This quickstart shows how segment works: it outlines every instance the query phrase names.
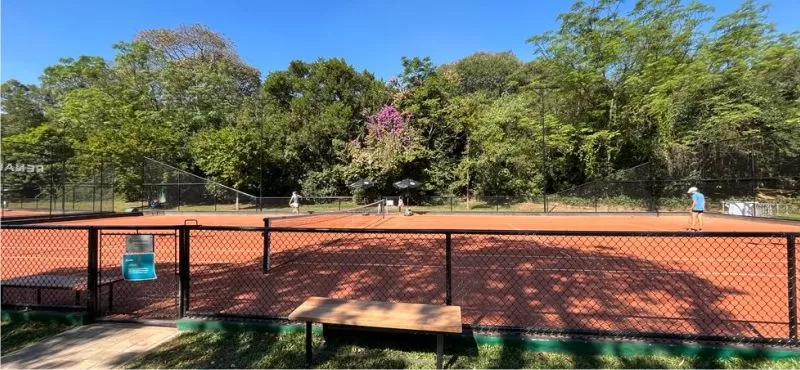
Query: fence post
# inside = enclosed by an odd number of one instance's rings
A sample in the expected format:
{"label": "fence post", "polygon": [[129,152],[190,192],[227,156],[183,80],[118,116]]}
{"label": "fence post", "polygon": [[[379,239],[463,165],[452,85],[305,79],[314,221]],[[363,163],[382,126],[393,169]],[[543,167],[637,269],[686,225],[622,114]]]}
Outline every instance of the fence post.
{"label": "fence post", "polygon": [[184,224],[179,231],[179,253],[178,257],[179,271],[179,317],[182,318],[186,316],[186,313],[189,307],[190,283],[190,226]]}
{"label": "fence post", "polygon": [[98,285],[99,265],[98,261],[99,249],[98,245],[99,235],[99,230],[95,227],[91,227],[87,228],[88,238],[87,283],[87,307],[88,321],[93,322],[98,314],[98,292]]}
{"label": "fence post", "polygon": [[180,211],[181,203],[181,174],[179,171],[178,176],[178,182],[177,201],[177,210]]}
{"label": "fence post", "polygon": [[103,190],[104,182],[104,163],[102,159],[101,158],[100,177],[100,212],[103,212],[103,198],[104,188]]}
{"label": "fence post", "polygon": [[271,220],[268,218],[264,218],[263,250],[262,271],[265,274],[269,272],[270,264],[270,257],[271,237],[270,233],[271,225]]}
{"label": "fence post", "polygon": [[757,181],[755,157],[754,153],[750,152],[751,168],[751,181],[752,185],[753,205],[754,203],[753,210],[753,217],[758,217],[758,181]]}
{"label": "fence post", "polygon": [[[66,172],[67,174],[66,167],[66,159],[62,159],[62,174],[61,181],[62,179],[61,188],[61,192],[62,196],[61,203],[61,210],[62,215],[65,214],[66,202]],[[63,147],[61,148],[62,152],[62,157],[63,155],[63,151],[64,151]]]}
{"label": "fence post", "polygon": [[597,188],[597,184],[600,182],[595,182],[593,185],[595,191],[593,192],[594,204],[595,213],[598,213],[599,192],[599,191]]}
{"label": "fence post", "polygon": [[216,213],[217,209],[218,198],[217,195],[217,189],[216,185],[213,185],[214,203],[214,210]]}
{"label": "fence post", "polygon": [[787,237],[787,259],[788,281],[788,298],[789,320],[789,339],[796,342],[798,338],[797,315],[797,286],[796,282],[797,278],[796,271],[796,234],[789,234]]}
{"label": "fence post", "polygon": [[446,267],[446,305],[452,305],[452,237],[451,233],[446,233]]}

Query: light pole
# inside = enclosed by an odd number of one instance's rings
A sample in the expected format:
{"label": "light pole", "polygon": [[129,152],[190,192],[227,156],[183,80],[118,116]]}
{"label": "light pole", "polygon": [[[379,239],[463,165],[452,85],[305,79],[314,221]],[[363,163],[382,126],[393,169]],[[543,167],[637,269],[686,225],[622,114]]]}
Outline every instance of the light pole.
{"label": "light pole", "polygon": [[[61,141],[59,146],[60,154],[62,162],[61,191],[61,198],[62,202],[61,207],[62,215],[65,214],[66,198],[66,181],[67,174],[66,165],[67,125],[67,121],[63,121],[62,131],[61,136]],[[101,200],[102,198],[102,187],[101,189]],[[71,120],[69,123],[71,124]]]}
{"label": "light pole", "polygon": [[263,135],[263,128],[264,124],[261,120],[260,107],[260,101],[256,100],[256,120],[259,127],[259,188],[259,198],[258,202],[259,206],[259,211],[263,211],[263,169],[264,163],[263,146],[264,142]]}
{"label": "light pole", "polygon": [[547,177],[549,173],[547,163],[546,131],[545,118],[545,108],[544,89],[551,90],[559,88],[555,85],[541,85],[543,86],[536,86],[540,97],[540,109],[541,131],[541,166],[543,174],[542,186],[543,198],[543,205],[544,213],[548,213],[547,188]]}

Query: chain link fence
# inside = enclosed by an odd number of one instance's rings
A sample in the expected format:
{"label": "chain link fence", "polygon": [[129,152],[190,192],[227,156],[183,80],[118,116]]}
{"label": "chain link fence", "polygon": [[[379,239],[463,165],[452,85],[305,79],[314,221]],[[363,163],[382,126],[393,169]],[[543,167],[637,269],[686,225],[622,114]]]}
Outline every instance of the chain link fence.
{"label": "chain link fence", "polygon": [[662,212],[687,211],[690,203],[686,190],[694,185],[707,197],[707,211],[737,216],[800,219],[800,154],[788,152],[765,143],[728,141],[728,142],[705,143],[688,146],[676,146],[670,149],[662,163],[649,162],[632,168],[615,172],[604,177],[548,196],[551,206],[547,212]]}
{"label": "chain link fence", "polygon": [[[260,197],[246,193],[205,178],[201,177],[150,158],[144,158],[142,168],[143,186],[141,207],[146,208],[187,212],[253,212],[290,213],[291,209],[289,205],[290,195],[282,197]],[[310,196],[302,196],[301,203],[304,211],[341,211],[359,206],[352,196]]]}
{"label": "chain link fence", "polygon": [[[673,147],[662,164],[649,162],[632,168],[617,171],[587,183],[554,193],[526,196],[496,195],[431,195],[429,190],[409,189],[378,197],[387,203],[389,212],[402,212],[399,206],[401,198],[403,206],[416,213],[563,213],[584,212],[603,213],[626,212],[686,212],[691,202],[686,190],[694,185],[706,196],[707,211],[735,216],[800,219],[800,157],[795,153],[784,153],[779,150],[770,150],[760,143],[741,144],[732,142],[723,142]],[[289,197],[257,197],[175,168],[158,161],[146,158],[143,167],[143,206],[178,211],[237,211],[290,213]],[[339,196],[319,197],[309,195],[302,198],[302,209],[310,212],[346,210],[361,205],[365,200],[359,201],[353,196]]]}
{"label": "chain link fence", "polygon": [[20,217],[47,216],[82,213],[115,212],[115,198],[114,189],[115,173],[113,168],[101,158],[63,146],[41,147],[25,143],[3,141],[0,162],[2,173],[2,217],[8,219]]}
{"label": "chain link fence", "polygon": [[[460,305],[466,328],[520,331],[532,333],[668,338],[797,344],[797,296],[796,233],[576,232],[432,230],[321,229],[314,228],[178,226],[108,227],[6,226],[0,232],[3,241],[2,300],[4,307],[49,307],[78,309],[113,318],[149,318],[212,317],[285,319],[292,310],[310,296],[397,302]],[[120,263],[128,234],[154,235],[157,279],[144,282],[122,280]]]}

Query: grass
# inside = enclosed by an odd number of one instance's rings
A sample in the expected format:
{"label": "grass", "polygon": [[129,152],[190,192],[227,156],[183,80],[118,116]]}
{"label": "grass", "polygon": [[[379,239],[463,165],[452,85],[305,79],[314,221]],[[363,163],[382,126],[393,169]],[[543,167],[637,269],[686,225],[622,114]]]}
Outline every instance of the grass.
{"label": "grass", "polygon": [[2,325],[0,329],[1,333],[0,351],[3,355],[12,352],[29,344],[49,337],[73,327],[68,324],[53,322],[39,322],[35,321],[25,322],[20,322],[2,321]]}
{"label": "grass", "polygon": [[[67,200],[63,202],[64,211],[111,211],[112,209],[117,212],[121,212],[130,207],[141,207],[141,202],[126,202],[120,198],[113,201],[113,207],[109,199],[103,199],[102,208],[99,198],[94,201],[77,201]],[[15,200],[10,200],[7,207],[12,210],[16,209],[37,210],[44,212],[49,212],[51,208],[51,203],[49,198],[37,200],[28,199],[23,201]],[[54,199],[52,206],[54,213],[60,213],[62,208],[62,203],[61,199]]]}
{"label": "grass", "polygon": [[[305,368],[303,333],[209,332],[186,333],[127,364],[128,368]],[[445,342],[445,368],[676,368],[680,369],[703,368],[720,368],[724,369],[751,368],[789,369],[800,367],[800,360],[730,359],[724,360],[700,357],[655,356],[627,357],[559,354],[524,351],[520,344],[507,344],[503,346],[483,345],[463,346],[455,349]],[[315,368],[398,368],[421,369],[435,367],[434,338],[419,338],[415,340],[397,340],[387,339],[385,334],[380,340],[367,336],[329,341],[323,350],[315,354]],[[315,335],[314,346],[319,349],[321,336]]]}

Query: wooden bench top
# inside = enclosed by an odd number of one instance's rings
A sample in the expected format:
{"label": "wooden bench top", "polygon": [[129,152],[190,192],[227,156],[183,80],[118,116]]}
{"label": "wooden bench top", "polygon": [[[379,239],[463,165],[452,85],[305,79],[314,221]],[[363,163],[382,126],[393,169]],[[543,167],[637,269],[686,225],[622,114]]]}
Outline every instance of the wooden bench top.
{"label": "wooden bench top", "polygon": [[450,306],[418,304],[347,300],[318,297],[310,297],[287,317],[291,320],[366,327],[391,329],[412,330],[443,333],[462,333],[462,327],[461,306]]}

